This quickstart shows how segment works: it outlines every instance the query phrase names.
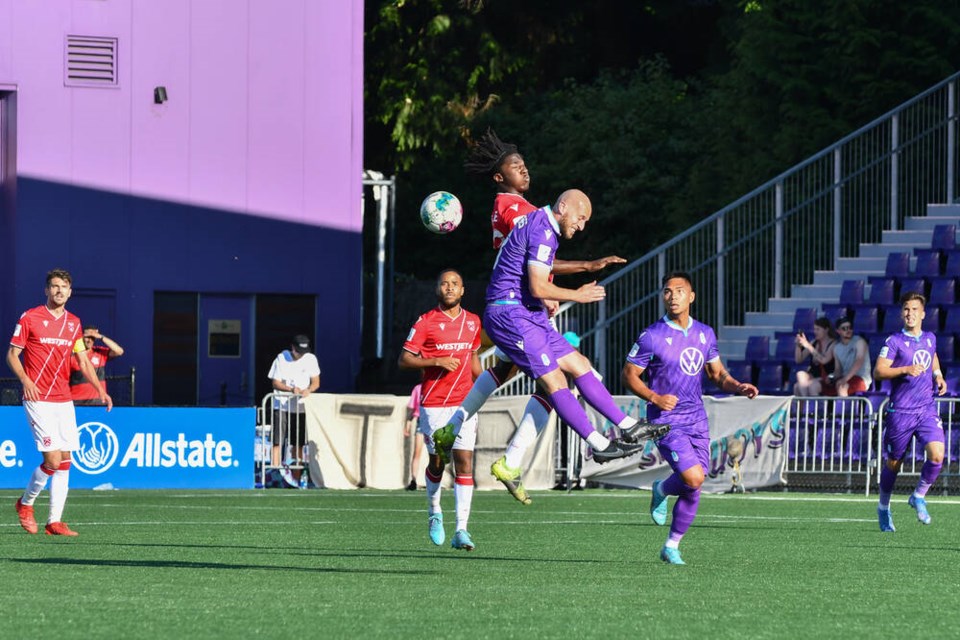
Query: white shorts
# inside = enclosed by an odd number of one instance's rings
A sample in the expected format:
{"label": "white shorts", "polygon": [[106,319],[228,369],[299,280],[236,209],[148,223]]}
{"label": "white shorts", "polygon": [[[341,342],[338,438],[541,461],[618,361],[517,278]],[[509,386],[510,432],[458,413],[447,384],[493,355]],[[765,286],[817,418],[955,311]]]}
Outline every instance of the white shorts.
{"label": "white shorts", "polygon": [[[418,422],[418,430],[423,436],[424,441],[430,454],[435,454],[435,450],[432,435],[436,431],[446,425],[450,418],[459,407],[421,407]],[[473,451],[475,447],[477,431],[478,418],[476,414],[469,419],[464,421],[452,448],[456,450]]]}
{"label": "white shorts", "polygon": [[39,452],[53,451],[77,451],[79,447],[79,431],[77,425],[74,405],[72,401],[63,402],[22,401],[26,415]]}

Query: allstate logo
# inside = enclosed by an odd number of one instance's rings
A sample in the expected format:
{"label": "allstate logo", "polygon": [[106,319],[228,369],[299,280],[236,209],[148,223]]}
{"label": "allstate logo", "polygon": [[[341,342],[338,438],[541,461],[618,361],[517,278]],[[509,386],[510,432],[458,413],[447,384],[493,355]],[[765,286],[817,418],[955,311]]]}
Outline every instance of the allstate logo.
{"label": "allstate logo", "polygon": [[100,474],[108,470],[114,463],[119,453],[119,444],[118,439],[113,430],[105,424],[97,422],[88,422],[78,427],[80,443],[79,448],[73,455],[73,462],[81,472],[93,475]]}
{"label": "allstate logo", "polygon": [[923,350],[919,350],[914,353],[913,360],[913,364],[919,365],[925,370],[930,367],[932,358],[930,352]]}

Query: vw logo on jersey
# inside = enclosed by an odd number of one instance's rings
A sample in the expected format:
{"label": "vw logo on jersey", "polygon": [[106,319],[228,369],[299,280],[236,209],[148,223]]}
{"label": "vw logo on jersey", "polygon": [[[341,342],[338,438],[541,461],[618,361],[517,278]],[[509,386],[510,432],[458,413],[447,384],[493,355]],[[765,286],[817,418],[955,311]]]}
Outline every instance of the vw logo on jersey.
{"label": "vw logo on jersey", "polygon": [[704,357],[702,352],[698,349],[694,347],[687,347],[681,353],[679,359],[680,367],[683,373],[689,376],[695,376],[701,373],[704,363]]}
{"label": "vw logo on jersey", "polygon": [[922,366],[921,367],[925,370],[930,367],[932,358],[930,352],[925,350],[919,350],[914,353],[913,358],[913,364]]}
{"label": "vw logo on jersey", "polygon": [[119,444],[117,436],[111,428],[105,424],[97,422],[88,422],[78,427],[80,442],[79,449],[73,453],[73,463],[80,471],[92,475],[100,474],[108,470],[114,463],[119,453]]}

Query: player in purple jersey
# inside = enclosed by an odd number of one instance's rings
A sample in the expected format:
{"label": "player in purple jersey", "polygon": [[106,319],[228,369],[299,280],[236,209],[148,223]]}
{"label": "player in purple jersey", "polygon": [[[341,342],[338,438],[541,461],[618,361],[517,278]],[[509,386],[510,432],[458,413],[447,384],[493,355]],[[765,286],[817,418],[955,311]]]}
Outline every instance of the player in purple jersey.
{"label": "player in purple jersey", "polygon": [[[590,199],[581,191],[574,189],[562,193],[554,206],[539,209],[517,220],[514,228],[501,245],[486,294],[487,306],[484,315],[484,326],[490,338],[517,366],[535,380],[561,418],[589,443],[594,451],[594,459],[601,463],[629,455],[642,448],[644,440],[660,436],[669,430],[669,425],[643,425],[635,429],[636,420],[623,414],[595,372],[589,360],[573,348],[551,324],[543,300],[551,300],[587,303],[604,299],[605,289],[594,281],[573,290],[560,287],[552,283],[549,278],[560,237],[568,240],[584,229],[592,214]],[[567,386],[565,371],[571,374],[584,399],[603,415],[623,429],[630,429],[636,442],[612,441],[594,429],[587,415]]]}
{"label": "player in purple jersey", "polygon": [[[685,272],[675,272],[664,277],[662,294],[666,315],[641,333],[628,355],[622,374],[623,383],[635,394],[647,402],[647,418],[654,423],[669,422],[672,430],[656,444],[660,453],[674,471],[666,480],[653,482],[650,510],[653,521],[658,525],[666,524],[668,496],[677,496],[668,538],[660,553],[661,560],[672,564],[684,564],[679,551],[679,543],[694,519],[698,508],[700,491],[710,459],[710,440],[707,416],[702,399],[702,375],[705,370],[709,378],[722,390],[752,399],[759,393],[754,385],[737,381],[726,371],[720,359],[713,329],[690,316],[690,306],[696,299],[691,277]],[[640,376],[647,371],[649,384]]]}
{"label": "player in purple jersey", "polygon": [[881,472],[879,491],[878,519],[881,531],[890,532],[895,531],[890,510],[891,495],[909,443],[914,436],[924,448],[926,455],[917,486],[907,502],[916,510],[918,520],[925,525],[931,522],[925,499],[926,492],[935,482],[941,470],[944,454],[944,430],[937,410],[933,390],[936,385],[937,395],[944,395],[947,390],[936,351],[936,335],[922,329],[926,299],[920,293],[906,293],[901,300],[901,312],[904,326],[902,330],[888,337],[878,356],[873,375],[875,380],[891,380],[891,389],[886,418],[887,422],[883,437],[883,448],[886,460]]}

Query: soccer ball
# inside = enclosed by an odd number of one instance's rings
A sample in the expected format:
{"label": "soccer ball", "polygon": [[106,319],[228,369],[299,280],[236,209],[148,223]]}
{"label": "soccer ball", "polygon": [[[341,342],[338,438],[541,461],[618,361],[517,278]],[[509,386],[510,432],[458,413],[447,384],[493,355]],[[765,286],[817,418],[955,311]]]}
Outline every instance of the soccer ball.
{"label": "soccer ball", "polygon": [[433,233],[446,234],[455,230],[461,222],[463,214],[462,206],[458,198],[449,192],[437,191],[427,196],[423,201],[420,208],[421,219],[425,227]]}

